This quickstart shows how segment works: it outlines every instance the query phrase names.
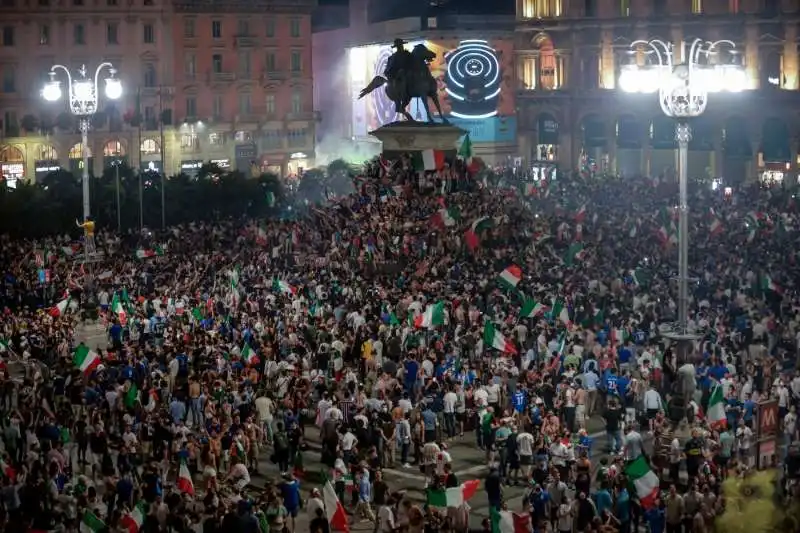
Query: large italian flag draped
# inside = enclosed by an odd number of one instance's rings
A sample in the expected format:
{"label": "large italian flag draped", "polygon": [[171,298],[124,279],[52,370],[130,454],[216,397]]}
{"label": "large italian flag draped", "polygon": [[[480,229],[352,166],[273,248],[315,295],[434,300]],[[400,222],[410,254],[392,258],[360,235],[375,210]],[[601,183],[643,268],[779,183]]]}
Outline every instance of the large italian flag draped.
{"label": "large italian flag draped", "polygon": [[458,208],[443,208],[433,214],[430,220],[432,224],[440,228],[450,227],[455,226],[460,218],[460,214]]}
{"label": "large italian flag draped", "polygon": [[184,493],[191,495],[195,494],[194,493],[194,487],[192,477],[187,465],[185,461],[181,461],[177,480],[176,484],[179,490]]}
{"label": "large italian flag draped", "polygon": [[349,532],[349,525],[347,515],[330,481],[327,481],[323,489],[323,499],[325,506],[326,516],[329,522],[332,531]]}
{"label": "large italian flag draped", "polygon": [[484,327],[483,338],[484,344],[505,353],[515,354],[517,351],[514,345],[503,336],[496,328],[492,322],[487,320]]}
{"label": "large italian flag draped", "polygon": [[498,283],[508,289],[514,289],[520,283],[522,276],[522,270],[516,265],[511,265],[503,270],[498,277]]}
{"label": "large italian flag draped", "polygon": [[726,427],[727,423],[727,419],[725,409],[725,400],[723,394],[723,388],[721,385],[717,384],[712,391],[709,400],[706,416],[709,426],[713,429],[722,429]]}
{"label": "large italian flag draped", "polygon": [[425,312],[415,318],[414,322],[414,326],[418,328],[423,328],[432,329],[444,323],[444,302],[437,302],[436,304],[428,305]]}
{"label": "large italian flag draped", "polygon": [[492,533],[528,533],[530,530],[530,515],[526,513],[515,513],[504,510],[498,511],[493,506],[490,510],[491,528]]}
{"label": "large italian flag draped", "polygon": [[653,507],[658,496],[660,484],[659,478],[650,468],[643,455],[630,462],[625,468],[625,473],[630,483],[634,488],[636,496],[644,509],[649,509]]}
{"label": "large italian flag draped", "polygon": [[297,289],[286,282],[286,281],[275,278],[273,281],[273,290],[290,296],[296,293]]}
{"label": "large italian flag draped", "polygon": [[103,530],[106,526],[104,522],[98,518],[95,514],[88,510],[86,510],[83,515],[82,520],[80,526],[80,533],[98,533]]}
{"label": "large italian flag draped", "polygon": [[112,299],[111,306],[112,312],[116,314],[118,318],[121,325],[124,326],[127,324],[127,313],[122,301],[117,293],[115,293]]}
{"label": "large italian flag draped", "polygon": [[73,359],[74,366],[79,369],[86,375],[89,375],[101,362],[100,356],[94,351],[82,344],[75,349]]}
{"label": "large italian flag draped", "polygon": [[140,501],[133,510],[121,518],[121,525],[130,533],[137,533],[143,524],[147,514],[147,509],[145,501]]}
{"label": "large italian flag draped", "polygon": [[157,247],[152,249],[138,249],[136,252],[136,257],[140,259],[150,258],[155,257],[162,256],[164,255],[164,251],[162,247]]}
{"label": "large italian flag draped", "polygon": [[443,168],[445,164],[445,152],[438,150],[424,150],[412,154],[412,162],[416,171],[434,171]]}
{"label": "large italian flag draped", "polygon": [[480,480],[470,480],[457,487],[435,490],[429,490],[427,494],[427,504],[434,507],[459,507],[472,498],[476,493],[480,485]]}
{"label": "large italian flag draped", "polygon": [[526,299],[523,303],[520,312],[520,316],[523,318],[532,318],[544,312],[547,308],[546,306],[532,299]]}

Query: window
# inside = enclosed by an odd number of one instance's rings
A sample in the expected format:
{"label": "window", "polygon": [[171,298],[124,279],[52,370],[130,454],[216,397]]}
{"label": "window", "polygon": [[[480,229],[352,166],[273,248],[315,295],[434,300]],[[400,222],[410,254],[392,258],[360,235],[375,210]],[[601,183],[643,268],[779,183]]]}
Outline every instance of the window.
{"label": "window", "polygon": [[195,38],[195,19],[191,18],[184,19],[184,38]]}
{"label": "window", "polygon": [[214,39],[222,39],[222,22],[218,20],[214,20],[216,21],[212,21],[211,30],[213,40]]}
{"label": "window", "polygon": [[740,0],[729,0],[729,13],[732,14],[738,14],[740,10]]}
{"label": "window", "polygon": [[264,132],[262,139],[263,145],[265,149],[278,149],[282,148],[282,139],[283,137],[282,132],[274,130]]}
{"label": "window", "polygon": [[250,131],[239,130],[234,133],[234,140],[239,143],[252,142],[252,135]]}
{"label": "window", "polygon": [[222,55],[220,54],[212,54],[212,69],[213,73],[223,73],[223,68]]}
{"label": "window", "polygon": [[220,146],[224,145],[224,134],[216,132],[209,133],[209,144],[215,146]]}
{"label": "window", "polygon": [[191,80],[195,79],[196,73],[196,57],[194,53],[189,53],[184,56],[184,73],[186,78]]}
{"label": "window", "polygon": [[544,18],[561,16],[562,12],[561,0],[523,0],[522,7],[522,14],[523,18]]}
{"label": "window", "polygon": [[107,44],[114,45],[118,44],[118,23],[107,23]]}
{"label": "window", "polygon": [[265,36],[269,38],[273,38],[275,35],[275,23],[274,19],[270,18],[269,18],[265,20]]}
{"label": "window", "polygon": [[240,51],[238,59],[238,64],[239,76],[243,79],[250,79],[251,75],[251,55],[249,51]]}
{"label": "window", "polygon": [[692,0],[692,13],[695,14],[702,14],[703,12],[703,1],[701,0]]}
{"label": "window", "polygon": [[78,23],[74,25],[73,30],[73,38],[74,44],[79,45],[85,45],[85,28],[83,24]]}
{"label": "window", "polygon": [[239,19],[238,23],[237,34],[240,36],[249,36],[249,19]]}
{"label": "window", "polygon": [[154,155],[159,152],[158,146],[155,140],[151,139],[144,139],[141,144],[140,150],[143,155]]}
{"label": "window", "polygon": [[144,106],[144,120],[147,130],[153,129],[155,128],[151,127],[156,125],[156,114],[154,106]]}
{"label": "window", "polygon": [[186,113],[186,117],[193,118],[197,116],[196,101],[195,97],[186,97],[185,101]]}
{"label": "window", "polygon": [[223,99],[222,95],[217,94],[213,96],[213,103],[212,101],[213,109],[213,117],[218,118],[223,116],[224,112],[223,103]]}
{"label": "window", "polygon": [[39,32],[39,41],[40,45],[49,45],[51,40],[50,35],[50,27],[47,25],[41,25]]}
{"label": "window", "polygon": [[251,112],[251,95],[248,93],[239,93],[239,115],[249,115]]}
{"label": "window", "polygon": [[9,47],[14,46],[15,37],[14,26],[4,26],[2,33],[2,43],[4,47]]}
{"label": "window", "polygon": [[[620,12],[621,16],[626,17],[630,16],[630,0],[620,0]],[[596,14],[596,5],[595,7],[595,12],[593,16],[597,15]],[[587,0],[587,4],[588,2],[590,0]]]}
{"label": "window", "polygon": [[265,101],[265,111],[267,115],[274,115],[276,111],[276,100],[274,94],[267,94]]}
{"label": "window", "polygon": [[3,74],[2,87],[4,93],[12,93],[16,92],[16,76],[15,67],[10,65],[6,65],[3,69]]}
{"label": "window", "polygon": [[288,132],[288,145],[295,147],[301,147],[305,145],[306,131],[305,129],[290,129]]}
{"label": "window", "polygon": [[266,58],[265,69],[268,72],[273,72],[277,70],[277,65],[276,54],[273,52],[267,52]]}
{"label": "window", "polygon": [[144,65],[144,86],[150,88],[157,87],[157,78],[156,69],[154,65],[150,63]]}
{"label": "window", "polygon": [[299,38],[301,33],[300,26],[300,19],[290,19],[290,36],[293,38]]}
{"label": "window", "polygon": [[302,56],[300,51],[295,50],[291,51],[290,60],[290,67],[291,71],[296,73],[302,71]]}
{"label": "window", "polygon": [[149,23],[143,24],[143,42],[146,44],[153,44],[155,41],[155,32],[153,24]]}
{"label": "window", "polygon": [[[196,149],[199,145],[199,139],[195,133],[183,133],[181,137],[180,145],[182,149],[187,150]],[[189,101],[187,98],[187,105]]]}
{"label": "window", "polygon": [[291,113],[298,114],[303,112],[303,98],[302,94],[298,92],[293,92],[291,99]]}

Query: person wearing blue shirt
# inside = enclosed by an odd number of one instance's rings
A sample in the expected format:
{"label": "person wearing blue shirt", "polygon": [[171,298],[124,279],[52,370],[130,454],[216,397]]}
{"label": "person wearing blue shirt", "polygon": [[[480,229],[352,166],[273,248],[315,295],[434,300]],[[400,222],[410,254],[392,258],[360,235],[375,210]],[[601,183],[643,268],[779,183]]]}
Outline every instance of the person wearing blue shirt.
{"label": "person wearing blue shirt", "polygon": [[618,378],[615,369],[609,368],[605,374],[604,382],[606,391],[609,396],[614,396],[618,395]]}
{"label": "person wearing blue shirt", "polygon": [[754,416],[754,412],[756,405],[752,399],[750,394],[748,394],[742,406],[743,410],[743,418],[746,423],[751,424],[753,420]]}
{"label": "person wearing blue shirt", "polygon": [[624,345],[620,347],[618,353],[619,357],[619,361],[621,365],[629,365],[632,357],[632,351],[630,347],[630,341],[626,341]]}
{"label": "person wearing blue shirt", "polygon": [[605,347],[608,339],[608,333],[605,329],[601,329],[597,334],[597,340],[600,345],[604,347]]}
{"label": "person wearing blue shirt", "polygon": [[620,533],[630,533],[631,529],[631,523],[630,500],[629,494],[626,488],[622,485],[617,491],[615,506],[615,516],[620,522],[620,527],[619,529]]}
{"label": "person wearing blue shirt", "polygon": [[649,527],[649,533],[664,533],[666,524],[665,515],[665,509],[659,500],[655,507],[650,509],[645,512],[645,518]]}
{"label": "person wearing blue shirt", "polygon": [[407,357],[403,364],[405,372],[404,379],[405,390],[410,393],[416,384],[419,371],[419,365],[417,361],[410,357]]}
{"label": "person wearing blue shirt", "polygon": [[523,389],[521,384],[517,384],[517,389],[514,394],[512,400],[513,405],[515,412],[522,414],[526,409],[527,401],[527,397],[525,392]]}
{"label": "person wearing blue shirt", "polygon": [[288,473],[280,487],[281,494],[283,499],[283,503],[288,513],[292,518],[292,530],[294,530],[294,520],[298,515],[301,500],[300,489],[300,482],[290,473]]}
{"label": "person wearing blue shirt", "polygon": [[609,491],[607,481],[602,481],[600,488],[595,494],[595,502],[598,516],[602,516],[604,511],[613,512],[613,501]]}

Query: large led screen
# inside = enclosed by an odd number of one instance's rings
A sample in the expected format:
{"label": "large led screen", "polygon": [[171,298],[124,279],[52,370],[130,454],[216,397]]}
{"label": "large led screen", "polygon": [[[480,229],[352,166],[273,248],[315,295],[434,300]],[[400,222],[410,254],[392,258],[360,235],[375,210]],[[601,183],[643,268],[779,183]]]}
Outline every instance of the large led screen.
{"label": "large led screen", "polygon": [[[506,119],[514,116],[514,100],[511,80],[513,76],[513,47],[510,41],[490,41],[474,39],[450,42],[414,41],[407,43],[406,49],[411,50],[417,44],[423,44],[436,54],[436,59],[430,64],[431,71],[438,83],[438,94],[445,116],[460,124],[471,124],[477,126],[469,129],[475,142],[491,142],[496,140],[492,132],[498,131],[498,127],[478,127],[482,121],[508,123]],[[349,53],[349,71],[352,103],[353,135],[362,136],[383,125],[401,119],[382,87],[360,100],[356,96],[376,75],[383,75],[388,57],[394,52],[389,44],[350,48]],[[414,99],[409,107],[409,111],[416,120],[427,120],[420,99]],[[428,102],[432,112],[435,112],[432,102]]]}

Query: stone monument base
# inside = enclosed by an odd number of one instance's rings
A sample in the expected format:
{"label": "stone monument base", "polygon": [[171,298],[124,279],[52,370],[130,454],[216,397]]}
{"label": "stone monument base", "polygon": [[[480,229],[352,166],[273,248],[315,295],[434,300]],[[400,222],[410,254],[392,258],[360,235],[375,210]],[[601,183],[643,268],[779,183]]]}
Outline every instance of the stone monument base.
{"label": "stone monument base", "polygon": [[402,154],[418,152],[426,150],[435,150],[444,151],[448,157],[454,157],[457,150],[457,141],[468,132],[450,124],[402,121],[388,124],[368,133],[381,141],[383,146],[383,155],[388,159],[394,159]]}

